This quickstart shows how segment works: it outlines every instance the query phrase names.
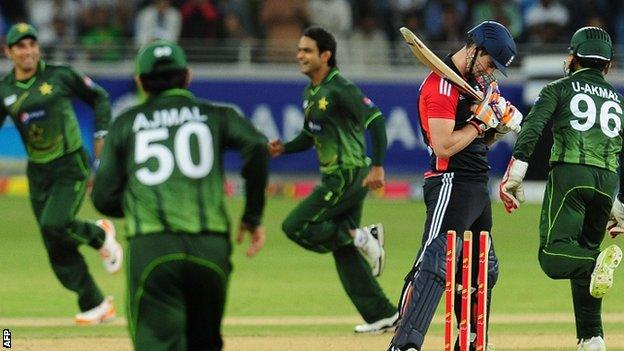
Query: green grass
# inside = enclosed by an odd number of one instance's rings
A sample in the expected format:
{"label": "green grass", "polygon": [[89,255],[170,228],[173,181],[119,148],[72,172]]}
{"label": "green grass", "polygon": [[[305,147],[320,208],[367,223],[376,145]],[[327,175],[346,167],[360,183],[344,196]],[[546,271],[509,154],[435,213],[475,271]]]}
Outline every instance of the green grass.
{"label": "green grass", "polygon": [[[231,277],[226,317],[258,316],[358,316],[356,311],[342,290],[330,255],[320,255],[303,250],[288,240],[280,230],[281,221],[295,204],[295,199],[271,198],[268,202],[265,223],[267,234],[266,246],[257,258],[249,259],[244,255],[247,243],[243,247],[235,246],[232,259],[235,268]],[[31,317],[64,317],[70,320],[77,311],[75,296],[60,285],[49,267],[44,248],[26,197],[0,197],[0,212],[2,216],[0,227],[0,318]],[[494,204],[494,243],[500,262],[500,277],[494,292],[492,316],[508,314],[572,314],[569,281],[555,281],[546,277],[540,269],[537,260],[539,205],[525,205],[512,215],[505,214],[500,204]],[[392,302],[398,299],[405,275],[411,266],[420,246],[425,210],[422,202],[371,200],[366,202],[363,224],[383,221],[386,229],[387,266],[380,282]],[[125,336],[125,329],[120,326],[93,328],[16,326],[12,330],[32,338],[44,337],[87,336],[95,334],[99,336]],[[96,252],[88,247],[83,247],[91,272],[106,294],[113,294],[119,307],[123,306],[125,294],[124,274],[110,276],[104,272]],[[502,322],[491,324],[492,332],[512,332],[524,335],[553,332],[570,334],[571,344],[574,338],[574,326],[571,318],[569,322],[511,324]],[[241,326],[229,325],[224,328],[224,335],[255,336],[292,334],[306,334],[310,326]],[[624,273],[619,269],[614,288],[603,301],[603,312],[609,314],[624,314]],[[352,325],[314,327],[314,333],[333,335],[351,332]],[[239,217],[243,201],[231,198],[228,203],[234,224]],[[624,333],[624,321],[605,322],[607,333]],[[95,219],[99,217],[87,201],[80,214],[80,218]],[[443,328],[438,324],[432,326],[431,333],[439,334]],[[623,245],[622,238],[615,241]],[[123,222],[116,222],[119,229]],[[123,316],[123,308],[117,309]]]}

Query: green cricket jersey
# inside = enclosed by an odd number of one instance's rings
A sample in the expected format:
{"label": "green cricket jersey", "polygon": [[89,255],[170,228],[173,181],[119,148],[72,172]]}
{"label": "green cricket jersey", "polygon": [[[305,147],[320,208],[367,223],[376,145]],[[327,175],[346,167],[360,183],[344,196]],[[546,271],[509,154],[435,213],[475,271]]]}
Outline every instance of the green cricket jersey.
{"label": "green cricket jersey", "polygon": [[241,174],[246,180],[247,201],[243,221],[252,226],[259,225],[264,203],[264,190],[266,185],[268,169],[268,151],[266,138],[232,107],[198,100],[187,89],[172,89],[148,98],[145,102],[122,113],[113,123],[100,159],[101,163],[96,175],[92,196],[95,207],[104,214],[119,217],[125,214],[128,236],[158,233],[194,233],[229,232],[229,223],[224,202],[224,185],[223,152],[229,148],[240,150],[244,160]]}
{"label": "green cricket jersey", "polygon": [[616,172],[618,167],[618,159],[622,144],[623,97],[605,80],[602,73],[594,69],[581,69],[570,76],[554,81],[543,88],[534,106],[526,117],[515,145],[513,157],[525,161],[529,159],[544,127],[550,119],[553,119],[553,130],[554,142],[551,152],[550,163],[565,163],[590,165]]}
{"label": "green cricket jersey", "polygon": [[[337,68],[332,68],[323,81],[318,86],[308,85],[304,92],[304,101],[303,105],[305,116],[304,126],[301,134],[294,140],[284,145],[286,153],[301,151],[311,145],[315,145],[320,165],[321,173],[329,173],[341,168],[343,169],[368,166],[370,162],[366,155],[364,132],[373,121],[379,120],[383,121],[383,115],[368,97],[364,96],[359,88],[345,78],[341,76]],[[382,126],[383,142],[381,155],[385,152],[385,127]],[[304,147],[292,146],[295,144],[304,145]],[[374,164],[381,161],[373,159]]]}
{"label": "green cricket jersey", "polygon": [[78,97],[92,107],[95,113],[95,124],[96,136],[104,136],[108,128],[111,112],[110,105],[106,91],[93,82],[90,78],[77,72],[69,66],[59,65],[47,65],[44,61],[40,61],[35,75],[26,81],[17,81],[13,71],[0,80],[0,97],[3,101],[0,105],[0,127],[9,115],[16,126],[25,145],[29,161],[36,163],[47,163],[80,148],[82,144],[80,129],[71,101],[72,97]]}

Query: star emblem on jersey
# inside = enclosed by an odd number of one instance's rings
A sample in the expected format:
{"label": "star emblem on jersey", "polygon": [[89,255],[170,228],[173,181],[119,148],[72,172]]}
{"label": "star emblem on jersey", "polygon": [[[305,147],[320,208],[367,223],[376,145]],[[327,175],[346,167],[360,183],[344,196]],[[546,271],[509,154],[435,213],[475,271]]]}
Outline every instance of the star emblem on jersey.
{"label": "star emblem on jersey", "polygon": [[41,138],[43,134],[43,128],[38,127],[38,126],[34,124],[32,125],[31,125],[28,132],[30,140],[33,141],[39,141]]}
{"label": "star emblem on jersey", "polygon": [[325,97],[323,97],[318,101],[319,109],[322,110],[326,110],[329,103]]}
{"label": "star emblem on jersey", "polygon": [[39,88],[40,93],[43,95],[48,95],[52,93],[53,88],[54,87],[46,82],[44,82]]}

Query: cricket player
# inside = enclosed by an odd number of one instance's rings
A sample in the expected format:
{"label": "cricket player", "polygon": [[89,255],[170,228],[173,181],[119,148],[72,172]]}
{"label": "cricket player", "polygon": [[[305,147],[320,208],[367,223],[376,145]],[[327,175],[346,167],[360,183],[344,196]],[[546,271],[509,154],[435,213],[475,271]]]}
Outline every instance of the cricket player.
{"label": "cricket player", "polygon": [[147,100],[123,113],[114,121],[101,157],[101,164],[97,172],[92,195],[95,206],[102,213],[116,217],[125,217],[128,242],[128,323],[135,350],[221,350],[223,344],[220,331],[231,265],[230,223],[225,210],[223,156],[226,149],[238,149],[244,158],[241,174],[246,181],[246,203],[236,239],[241,243],[246,232],[252,239],[247,255],[254,256],[264,246],[265,234],[261,221],[265,200],[264,190],[267,182],[268,158],[267,140],[232,106],[198,100],[187,88],[191,79],[185,54],[176,43],[156,39],[140,51],[136,60],[136,82],[147,95]]}
{"label": "cricket player", "polygon": [[[320,185],[289,214],[281,226],[289,238],[304,248],[319,253],[332,252],[340,278],[346,292],[366,323],[356,326],[355,333],[373,333],[385,331],[395,325],[398,315],[374,277],[382,273],[385,262],[383,225],[379,224],[359,229],[363,203],[369,188],[380,189],[385,183],[383,164],[387,142],[383,115],[370,99],[364,95],[358,87],[342,76],[336,65],[336,41],[332,34],[315,25],[306,29],[299,41],[297,57],[301,72],[311,79],[303,94],[305,119],[303,130],[295,139],[284,144],[276,139],[269,143],[270,155],[275,157],[285,153],[301,152],[315,146],[319,160],[322,177]],[[365,130],[369,131],[372,143],[372,162],[366,155],[364,134]]]}
{"label": "cricket player", "polygon": [[[487,20],[468,31],[466,45],[458,51],[447,56],[444,61],[448,66],[485,94],[485,99],[478,103],[463,93],[448,80],[432,72],[425,79],[420,88],[418,102],[421,130],[431,153],[430,169],[425,175],[425,183],[423,189],[427,213],[421,248],[414,263],[406,277],[399,305],[400,320],[389,348],[390,351],[421,350],[430,323],[445,288],[446,231],[454,230],[462,234],[466,229],[477,233],[491,230],[492,224],[491,203],[487,186],[489,166],[487,156],[488,146],[501,134],[519,130],[522,114],[498,93],[494,72],[498,69],[503,75],[516,54],[516,46],[510,33],[502,24]],[[498,277],[498,261],[492,245],[489,250],[488,285],[488,297]],[[477,270],[473,270],[473,284],[472,304],[476,305]],[[460,320],[460,293],[456,297],[456,318]],[[476,321],[473,314],[472,319],[472,342],[476,337]],[[473,252],[478,252],[479,240],[475,239],[473,243]],[[456,281],[461,282],[461,270],[457,271]],[[473,267],[477,267],[478,255],[474,255]],[[461,250],[457,250],[456,262],[461,259]],[[456,247],[462,248],[460,235]],[[487,305],[489,311],[490,302],[489,298]]]}
{"label": "cricket player", "polygon": [[13,70],[0,81],[0,127],[8,116],[12,119],[24,143],[28,156],[27,174],[31,203],[53,271],[63,286],[77,293],[80,312],[74,317],[77,324],[96,324],[110,320],[116,316],[111,296],[105,298],[90,274],[84,258],[78,250],[79,245],[85,244],[99,251],[107,272],[114,273],[120,270],[123,257],[121,247],[116,240],[113,224],[107,220],[99,220],[95,224],[75,219],[85,195],[87,180],[91,167],[88,154],[83,145],[79,125],[72,106],[72,98],[77,97],[92,107],[95,113],[94,156],[97,160],[107,132],[110,116],[110,105],[107,93],[90,79],[66,65],[50,65],[41,59],[36,29],[28,23],[18,23],[11,27],[6,36],[5,55],[13,62]]}
{"label": "cricket player", "polygon": [[[500,197],[508,212],[513,212],[525,199],[522,182],[528,166],[528,161],[546,124],[552,120],[554,141],[550,158],[550,171],[543,201],[539,230],[540,234],[539,261],[542,269],[551,279],[569,279],[571,283],[579,351],[597,351],[606,350],[601,319],[602,298],[612,284],[614,270],[623,256],[617,245],[610,245],[601,252],[600,247],[610,215],[614,193],[618,183],[617,168],[622,146],[623,97],[604,77],[610,67],[613,56],[613,46],[609,34],[600,27],[584,27],[575,32],[571,39],[568,56],[565,61],[565,77],[545,86],[527,117],[514,148],[513,155],[500,186]],[[614,209],[621,208],[622,188],[619,197],[615,199]],[[624,225],[624,212],[619,212],[617,220]]]}

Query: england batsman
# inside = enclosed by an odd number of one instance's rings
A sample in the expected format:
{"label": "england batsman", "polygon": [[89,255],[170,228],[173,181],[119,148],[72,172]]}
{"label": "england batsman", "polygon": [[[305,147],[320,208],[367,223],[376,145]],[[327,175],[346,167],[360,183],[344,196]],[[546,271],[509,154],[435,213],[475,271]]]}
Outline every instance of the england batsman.
{"label": "england batsman", "polygon": [[565,61],[565,77],[548,84],[542,89],[536,102],[527,117],[515,145],[512,158],[500,186],[500,197],[507,211],[511,213],[525,200],[522,182],[528,166],[528,161],[546,124],[552,120],[554,141],[550,158],[550,169],[542,207],[539,229],[540,235],[539,262],[542,269],[551,279],[570,279],[579,351],[606,351],[601,320],[602,298],[612,284],[614,270],[623,256],[619,246],[611,245],[600,251],[612,203],[618,221],[624,225],[624,214],[621,203],[624,188],[620,187],[620,194],[614,201],[612,197],[618,184],[617,168],[622,146],[623,96],[603,77],[609,70],[613,56],[613,48],[610,36],[603,28],[585,27],[576,31],[571,39],[568,55]]}
{"label": "england batsman", "polygon": [[90,79],[66,65],[50,65],[41,59],[36,29],[28,23],[17,23],[10,28],[6,37],[5,55],[13,62],[13,70],[3,78],[0,84],[0,127],[7,116],[11,118],[20,134],[28,155],[27,175],[32,208],[39,226],[53,271],[63,286],[77,294],[80,311],[74,318],[77,324],[96,324],[115,318],[115,310],[110,296],[105,298],[91,276],[85,261],[78,249],[80,245],[85,244],[99,251],[107,271],[111,273],[120,271],[123,257],[121,247],[115,239],[115,230],[111,221],[103,220],[92,223],[75,219],[85,195],[87,180],[91,168],[88,154],[83,145],[79,125],[72,106],[72,98],[77,97],[92,107],[95,114],[94,157],[98,158],[108,127],[111,112],[107,93]]}
{"label": "england batsman", "polygon": [[138,52],[135,81],[147,95],[147,100],[123,113],[114,121],[101,157],[101,164],[97,172],[92,194],[94,204],[101,213],[116,217],[125,217],[128,242],[128,325],[135,349],[140,351],[191,350],[222,350],[221,325],[230,271],[230,223],[225,210],[223,156],[226,149],[239,150],[244,160],[241,173],[246,182],[246,202],[237,237],[241,243],[246,232],[253,238],[247,256],[253,256],[264,246],[265,234],[260,221],[264,206],[269,157],[265,138],[232,106],[198,100],[187,88],[190,81],[190,74],[184,52],[176,43],[157,39]]}
{"label": "england batsman", "polygon": [[[430,150],[430,170],[426,172],[423,193],[427,210],[422,245],[414,263],[406,276],[399,306],[401,317],[388,351],[421,351],[425,337],[445,287],[446,232],[451,229],[461,233],[468,229],[476,233],[483,231],[491,232],[492,222],[491,202],[488,187],[488,148],[499,134],[518,130],[523,116],[498,93],[494,72],[498,70],[504,73],[516,54],[516,45],[509,31],[499,23],[486,20],[468,31],[466,37],[466,43],[460,50],[447,56],[444,61],[449,67],[483,92],[485,97],[483,101],[477,103],[471,98],[462,94],[458,88],[446,79],[432,72],[426,77],[419,90],[418,101],[419,116],[424,138]],[[498,261],[492,244],[489,251],[488,272],[488,311],[490,306],[491,292],[498,276]],[[472,333],[476,336],[476,315],[472,315]],[[459,322],[461,304],[457,300],[455,313]],[[473,251],[477,252],[480,240],[473,240]],[[462,270],[457,270],[456,281],[461,281]],[[473,271],[472,281],[476,283],[478,270]],[[474,292],[470,300],[473,305],[478,301]],[[477,267],[478,255],[474,255],[473,266]],[[457,250],[456,262],[461,256],[461,250]],[[461,294],[456,294],[456,300],[461,299]],[[476,346],[473,341],[471,351]]]}

